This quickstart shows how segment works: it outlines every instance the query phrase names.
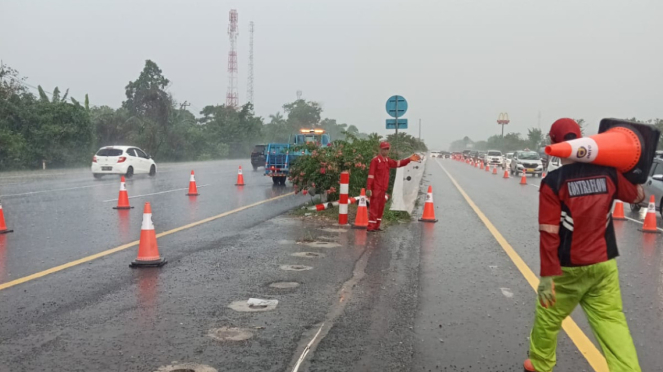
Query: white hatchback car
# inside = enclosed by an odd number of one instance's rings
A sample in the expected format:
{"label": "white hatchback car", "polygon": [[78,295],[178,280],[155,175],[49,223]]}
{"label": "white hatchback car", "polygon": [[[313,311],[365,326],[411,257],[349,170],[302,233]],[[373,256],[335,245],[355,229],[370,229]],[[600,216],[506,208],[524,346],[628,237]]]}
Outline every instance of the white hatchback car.
{"label": "white hatchback car", "polygon": [[149,154],[138,148],[130,146],[107,146],[99,149],[93,158],[91,168],[94,177],[99,178],[107,174],[118,174],[130,177],[136,174],[148,174],[152,176],[156,175],[157,169],[156,164]]}

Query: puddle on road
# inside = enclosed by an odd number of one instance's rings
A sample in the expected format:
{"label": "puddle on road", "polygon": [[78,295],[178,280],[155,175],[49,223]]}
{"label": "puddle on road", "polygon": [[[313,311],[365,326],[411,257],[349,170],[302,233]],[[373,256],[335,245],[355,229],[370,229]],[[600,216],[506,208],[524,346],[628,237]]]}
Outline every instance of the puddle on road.
{"label": "puddle on road", "polygon": [[314,268],[310,266],[300,265],[282,265],[281,264],[280,269],[287,271],[305,271],[313,269]]}
{"label": "puddle on road", "polygon": [[269,221],[273,222],[272,223],[283,226],[291,226],[298,225],[302,222],[297,219],[289,218],[276,218]]}
{"label": "puddle on road", "polygon": [[333,242],[323,241],[312,241],[314,242],[298,243],[299,244],[304,245],[309,247],[318,248],[334,248],[339,247],[342,245],[341,244]]}
{"label": "puddle on road", "polygon": [[293,244],[297,243],[293,240],[280,240],[279,239],[278,244],[283,245],[287,245]]}
{"label": "puddle on road", "polygon": [[322,235],[324,236],[318,236],[317,239],[323,241],[332,241],[332,242],[336,241],[337,237],[331,236],[326,236]]}
{"label": "puddle on road", "polygon": [[348,231],[348,229],[342,228],[321,228],[320,230],[327,232],[336,233],[344,233]]}
{"label": "puddle on road", "polygon": [[512,298],[514,295],[512,291],[508,288],[500,288],[501,291],[504,296],[508,298]]}
{"label": "puddle on road", "polygon": [[290,289],[298,287],[301,284],[297,282],[274,282],[269,285],[270,287],[280,289]]}
{"label": "puddle on road", "polygon": [[270,311],[275,309],[278,303],[274,303],[264,306],[250,306],[245,299],[241,301],[235,301],[231,303],[228,307],[236,311],[241,312],[259,312]]}
{"label": "puddle on road", "polygon": [[200,364],[190,363],[177,364],[177,362],[175,362],[168,366],[164,366],[160,367],[154,372],[219,372],[215,368],[205,365]]}
{"label": "puddle on road", "polygon": [[218,341],[242,341],[247,340],[253,337],[255,335],[249,329],[232,327],[222,327],[220,328],[211,329],[208,333],[208,336]]}
{"label": "puddle on road", "polygon": [[309,258],[322,258],[326,256],[325,254],[314,252],[299,252],[291,254],[291,256]]}

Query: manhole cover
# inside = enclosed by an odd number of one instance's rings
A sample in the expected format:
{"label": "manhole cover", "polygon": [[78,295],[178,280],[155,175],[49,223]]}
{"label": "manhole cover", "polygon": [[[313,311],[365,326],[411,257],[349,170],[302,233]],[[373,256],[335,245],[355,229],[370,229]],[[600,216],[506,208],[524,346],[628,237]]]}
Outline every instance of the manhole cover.
{"label": "manhole cover", "polygon": [[319,248],[334,248],[342,246],[338,243],[326,241],[313,241],[315,242],[303,243],[302,244],[310,247]]}
{"label": "manhole cover", "polygon": [[282,265],[279,267],[283,270],[290,271],[305,271],[313,269],[314,268],[310,266],[300,265]]}
{"label": "manhole cover", "polygon": [[257,312],[270,311],[275,309],[277,305],[276,303],[265,306],[251,306],[245,301],[235,301],[231,303],[228,307],[236,311],[241,312]]}
{"label": "manhole cover", "polygon": [[219,372],[215,368],[205,365],[198,364],[192,363],[185,363],[181,364],[174,364],[166,366],[159,367],[155,372]]}
{"label": "manhole cover", "polygon": [[216,340],[221,341],[242,341],[247,340],[253,337],[253,333],[247,329],[231,327],[223,327],[219,328],[212,329],[208,332],[208,336]]}
{"label": "manhole cover", "polygon": [[320,258],[325,257],[325,254],[314,252],[297,252],[290,255],[297,257],[312,258]]}
{"label": "manhole cover", "polygon": [[273,288],[282,289],[289,289],[298,287],[301,284],[297,282],[274,282],[276,283],[271,283],[269,286]]}

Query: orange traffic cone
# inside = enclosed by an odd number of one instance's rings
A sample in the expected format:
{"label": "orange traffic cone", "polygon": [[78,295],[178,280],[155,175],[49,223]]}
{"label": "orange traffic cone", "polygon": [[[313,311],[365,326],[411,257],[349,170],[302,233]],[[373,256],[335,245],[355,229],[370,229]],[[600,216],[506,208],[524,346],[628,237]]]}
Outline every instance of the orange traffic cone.
{"label": "orange traffic cone", "polygon": [[357,212],[354,225],[351,227],[358,229],[366,229],[368,226],[368,212],[366,204],[366,200],[365,189],[362,188],[359,200]]}
{"label": "orange traffic cone", "polygon": [[238,174],[236,186],[244,186],[244,180],[243,176],[242,167],[240,166],[239,165]]}
{"label": "orange traffic cone", "polygon": [[163,266],[168,261],[164,258],[159,255],[157,240],[152,218],[152,213],[150,203],[146,202],[145,204],[140,238],[137,258],[130,265],[130,267],[153,266]]}
{"label": "orange traffic cone", "polygon": [[493,167],[492,175],[493,173],[493,175],[497,175],[498,174],[497,171],[497,167],[495,167],[497,166]]}
{"label": "orange traffic cone", "polygon": [[624,213],[624,209],[622,201],[616,200],[615,203],[612,215],[613,220],[626,220]]}
{"label": "orange traffic cone", "polygon": [[656,214],[655,199],[654,195],[651,195],[649,203],[648,208],[643,227],[639,230],[643,232],[650,233],[661,233],[657,228],[656,223]]}
{"label": "orange traffic cone", "polygon": [[433,198],[432,190],[432,186],[429,185],[424,208],[423,214],[419,221],[424,222],[436,222],[438,221],[435,217]]}
{"label": "orange traffic cone", "polygon": [[490,172],[490,166],[487,164],[485,167],[485,171],[488,172]]}
{"label": "orange traffic cone", "polygon": [[505,170],[504,173],[503,177],[504,179],[508,179],[509,178],[509,174],[508,170]]}
{"label": "orange traffic cone", "polygon": [[6,225],[3,211],[1,203],[0,206],[0,234],[4,234],[13,232],[15,230],[9,230]]}
{"label": "orange traffic cone", "polygon": [[520,184],[523,185],[527,185],[526,171],[524,170],[523,170],[521,179]]}
{"label": "orange traffic cone", "polygon": [[197,191],[197,187],[194,174],[194,173],[193,169],[191,172],[189,186],[189,190],[187,194],[185,195],[190,196],[198,196],[199,194]]}
{"label": "orange traffic cone", "polygon": [[125,177],[121,176],[120,188],[118,202],[117,206],[112,208],[118,210],[129,209],[134,208],[130,206],[128,195],[125,182]]}

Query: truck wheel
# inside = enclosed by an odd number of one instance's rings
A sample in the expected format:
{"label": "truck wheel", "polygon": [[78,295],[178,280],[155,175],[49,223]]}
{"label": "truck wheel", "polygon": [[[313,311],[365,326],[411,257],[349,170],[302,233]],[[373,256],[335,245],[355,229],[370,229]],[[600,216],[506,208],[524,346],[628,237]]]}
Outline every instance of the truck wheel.
{"label": "truck wheel", "polygon": [[281,186],[285,186],[286,182],[286,178],[287,177],[284,176],[280,177],[279,182]]}
{"label": "truck wheel", "polygon": [[272,180],[274,185],[278,185],[279,184],[279,180],[278,177],[272,177]]}
{"label": "truck wheel", "polygon": [[253,166],[253,170],[256,171],[258,170],[258,166],[254,165]]}

